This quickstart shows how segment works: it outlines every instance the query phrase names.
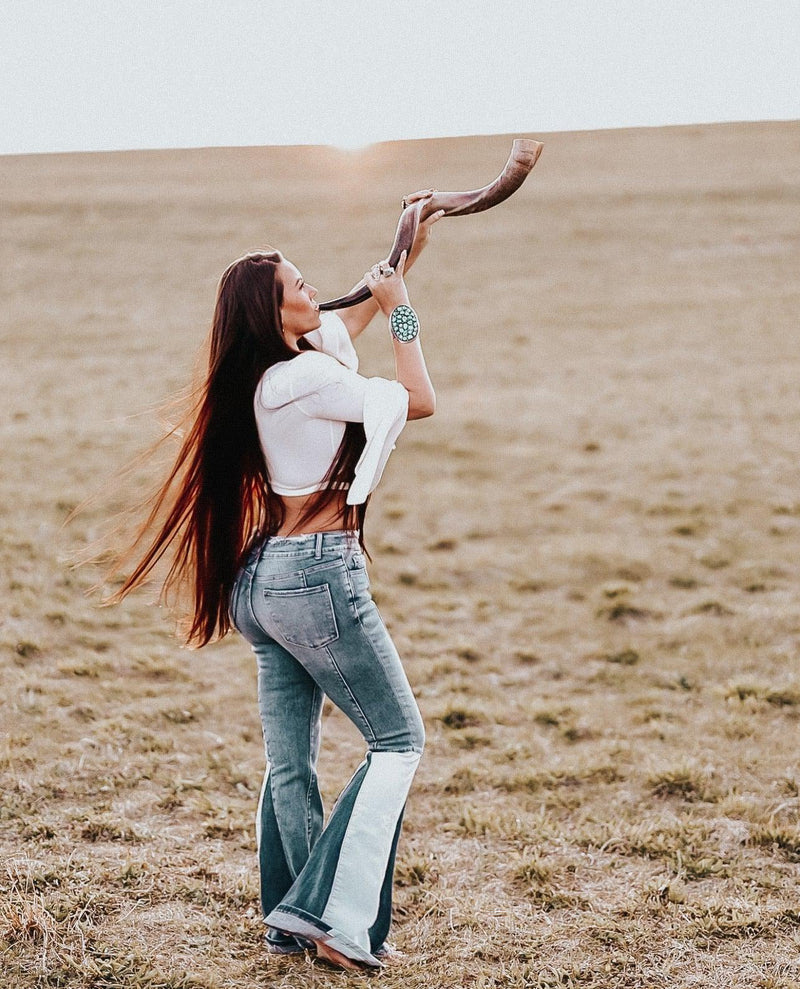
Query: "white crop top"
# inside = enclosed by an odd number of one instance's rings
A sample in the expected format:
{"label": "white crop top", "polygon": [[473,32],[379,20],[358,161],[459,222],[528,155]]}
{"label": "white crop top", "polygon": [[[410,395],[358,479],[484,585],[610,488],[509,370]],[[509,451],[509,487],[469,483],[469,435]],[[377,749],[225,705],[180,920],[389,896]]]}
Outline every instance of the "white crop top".
{"label": "white crop top", "polygon": [[323,489],[322,480],[332,464],[344,434],[346,421],[363,422],[366,442],[347,495],[347,504],[361,504],[377,486],[395,442],[407,420],[409,396],[406,389],[400,382],[378,377],[368,378],[358,374],[358,357],[345,325],[335,311],[320,313],[321,326],[305,336],[319,350],[303,351],[295,358],[280,362],[267,369],[256,388],[254,406],[257,427],[272,489],[279,495],[305,495]]}

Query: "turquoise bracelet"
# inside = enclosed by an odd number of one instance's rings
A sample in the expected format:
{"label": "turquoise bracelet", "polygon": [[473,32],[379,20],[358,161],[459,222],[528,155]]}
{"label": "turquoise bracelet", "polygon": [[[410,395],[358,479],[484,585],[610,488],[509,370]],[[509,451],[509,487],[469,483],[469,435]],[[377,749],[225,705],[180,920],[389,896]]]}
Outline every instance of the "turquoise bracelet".
{"label": "turquoise bracelet", "polygon": [[403,304],[395,307],[389,318],[390,329],[393,336],[401,343],[407,343],[413,341],[419,334],[420,326],[418,317],[414,309],[410,306]]}

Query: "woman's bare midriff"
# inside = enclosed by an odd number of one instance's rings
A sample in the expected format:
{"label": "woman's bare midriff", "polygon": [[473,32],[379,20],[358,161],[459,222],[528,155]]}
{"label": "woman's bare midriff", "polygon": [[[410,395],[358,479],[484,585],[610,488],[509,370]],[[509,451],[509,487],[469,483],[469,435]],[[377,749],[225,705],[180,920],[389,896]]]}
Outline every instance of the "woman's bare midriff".
{"label": "woman's bare midriff", "polygon": [[304,522],[300,530],[295,527],[305,511],[307,504],[316,496],[312,495],[290,496],[280,496],[285,509],[285,518],[283,524],[276,534],[280,536],[300,535],[325,531],[337,531],[344,528],[344,515],[346,504],[346,493],[342,492],[331,504],[322,509]]}

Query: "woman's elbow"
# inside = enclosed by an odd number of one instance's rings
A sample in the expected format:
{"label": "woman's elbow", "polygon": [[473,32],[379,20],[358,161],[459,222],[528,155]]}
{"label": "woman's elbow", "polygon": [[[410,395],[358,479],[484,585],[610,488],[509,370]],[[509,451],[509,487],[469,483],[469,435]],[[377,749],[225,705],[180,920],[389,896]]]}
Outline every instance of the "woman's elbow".
{"label": "woman's elbow", "polygon": [[431,394],[422,398],[412,398],[409,404],[408,419],[413,420],[427,418],[434,415],[436,408],[436,399],[435,395],[432,391]]}

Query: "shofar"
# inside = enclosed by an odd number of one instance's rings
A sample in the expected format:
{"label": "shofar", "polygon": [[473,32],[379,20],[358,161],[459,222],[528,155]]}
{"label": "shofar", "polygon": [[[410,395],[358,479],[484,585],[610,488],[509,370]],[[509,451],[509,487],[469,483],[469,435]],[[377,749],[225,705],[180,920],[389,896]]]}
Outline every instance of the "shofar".
{"label": "shofar", "polygon": [[[445,209],[445,217],[466,215],[486,210],[509,198],[521,185],[535,164],[543,148],[542,143],[529,139],[515,139],[506,165],[497,179],[483,188],[469,192],[436,192],[430,199],[418,201],[404,208],[397,226],[394,242],[388,257],[389,264],[395,268],[403,250],[410,251],[420,222],[438,210]],[[320,311],[334,310],[354,306],[370,297],[370,290],[365,286],[354,290],[342,297],[320,304]]]}

